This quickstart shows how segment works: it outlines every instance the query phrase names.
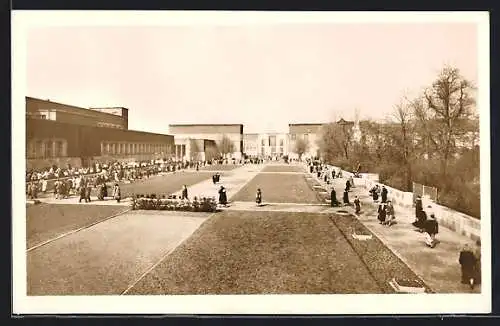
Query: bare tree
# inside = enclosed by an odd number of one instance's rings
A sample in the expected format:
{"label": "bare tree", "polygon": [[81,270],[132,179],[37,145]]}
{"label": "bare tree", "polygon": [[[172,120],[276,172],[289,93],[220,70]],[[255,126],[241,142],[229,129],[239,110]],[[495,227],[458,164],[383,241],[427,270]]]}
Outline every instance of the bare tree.
{"label": "bare tree", "polygon": [[221,140],[218,145],[218,149],[221,154],[225,157],[229,154],[233,153],[234,151],[234,144],[231,140],[227,135],[223,135]]}
{"label": "bare tree", "polygon": [[294,146],[295,148],[295,152],[298,154],[299,158],[300,160],[305,152],[307,152],[309,145],[303,138],[297,138],[297,139]]}
{"label": "bare tree", "polygon": [[436,147],[437,151],[441,157],[441,172],[445,176],[448,163],[456,148],[456,140],[466,134],[465,126],[468,122],[468,118],[471,117],[475,101],[472,95],[473,86],[471,82],[467,80],[462,76],[457,68],[449,67],[445,67],[441,72],[430,88],[425,90],[424,97],[427,106],[427,110],[420,108],[421,112],[416,112],[422,117],[421,121],[427,124],[426,129],[428,136]]}
{"label": "bare tree", "polygon": [[402,160],[402,164],[404,168],[404,181],[406,189],[407,190],[411,189],[412,181],[412,175],[411,158],[413,154],[413,140],[411,136],[413,132],[413,113],[411,103],[406,98],[394,107],[394,111],[392,115],[393,120],[399,125],[399,132],[395,136],[395,142],[396,148],[400,148]]}
{"label": "bare tree", "polygon": [[206,161],[210,161],[213,159],[217,159],[221,157],[221,154],[216,146],[207,146],[205,149],[205,159]]}

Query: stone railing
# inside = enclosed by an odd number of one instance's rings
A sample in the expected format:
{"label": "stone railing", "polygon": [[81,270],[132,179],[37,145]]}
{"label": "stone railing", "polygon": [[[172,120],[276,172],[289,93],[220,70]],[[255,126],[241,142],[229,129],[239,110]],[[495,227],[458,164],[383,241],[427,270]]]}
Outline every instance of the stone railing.
{"label": "stone railing", "polygon": [[[423,200],[423,205],[425,209],[430,204],[440,225],[469,238],[475,241],[481,238],[481,224],[480,220],[465,214],[456,211],[452,209],[435,203],[428,198],[424,197]],[[405,192],[385,185],[388,191],[389,198],[396,207],[407,209],[411,209],[414,207],[413,202],[413,192]],[[363,186],[368,190],[378,183],[380,187],[385,186],[378,182],[378,174],[368,174],[362,173],[360,178],[355,178],[354,181],[357,186]],[[349,177],[354,174],[347,171],[342,170],[342,177]],[[335,168],[337,172],[341,168],[333,166],[329,166],[329,168]]]}

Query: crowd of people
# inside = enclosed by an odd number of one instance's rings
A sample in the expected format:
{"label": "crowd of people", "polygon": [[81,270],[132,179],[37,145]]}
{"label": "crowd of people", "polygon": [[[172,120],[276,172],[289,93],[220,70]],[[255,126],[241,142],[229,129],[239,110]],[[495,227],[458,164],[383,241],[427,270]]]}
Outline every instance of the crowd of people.
{"label": "crowd of people", "polygon": [[87,192],[94,188],[98,189],[98,199],[101,200],[108,196],[107,183],[129,183],[163,173],[174,173],[177,171],[187,169],[194,169],[198,170],[202,167],[209,165],[226,164],[240,164],[247,163],[243,160],[217,159],[207,161],[185,161],[165,160],[134,162],[96,162],[85,168],[75,168],[68,165],[64,167],[52,166],[46,169],[34,170],[27,171],[26,176],[27,185],[26,190],[27,197],[30,199],[37,199],[42,192],[43,194],[53,192],[56,199],[60,199],[67,198],[73,195],[82,195],[83,183]]}

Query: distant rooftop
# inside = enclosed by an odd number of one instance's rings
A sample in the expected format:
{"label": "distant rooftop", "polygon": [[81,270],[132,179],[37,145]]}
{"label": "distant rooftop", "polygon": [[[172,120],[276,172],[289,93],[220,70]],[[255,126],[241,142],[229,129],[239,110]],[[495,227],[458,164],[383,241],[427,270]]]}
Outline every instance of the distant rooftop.
{"label": "distant rooftop", "polygon": [[199,126],[241,126],[244,124],[170,124],[169,126],[178,127],[182,127]]}

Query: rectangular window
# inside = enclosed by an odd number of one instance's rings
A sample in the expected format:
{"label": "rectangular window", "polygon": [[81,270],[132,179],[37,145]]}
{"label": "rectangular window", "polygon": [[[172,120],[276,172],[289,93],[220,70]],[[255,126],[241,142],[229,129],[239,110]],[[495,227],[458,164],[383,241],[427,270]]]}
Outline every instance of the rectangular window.
{"label": "rectangular window", "polygon": [[280,139],[280,146],[283,147],[284,145],[284,140],[282,139]]}
{"label": "rectangular window", "polygon": [[291,140],[295,141],[296,139],[296,134],[291,134]]}
{"label": "rectangular window", "polygon": [[307,142],[308,142],[308,137],[309,135],[308,134],[304,134],[304,141]]}
{"label": "rectangular window", "polygon": [[265,145],[265,139],[262,139],[261,142],[261,146],[264,147]]}
{"label": "rectangular window", "polygon": [[45,153],[44,157],[48,158],[53,156],[53,143],[52,141],[49,141],[45,142]]}
{"label": "rectangular window", "polygon": [[56,141],[55,146],[55,156],[58,157],[62,157],[63,155],[63,142],[61,141]]}
{"label": "rectangular window", "polygon": [[38,157],[43,157],[44,152],[44,148],[43,143],[42,141],[36,141],[35,146],[35,156]]}

